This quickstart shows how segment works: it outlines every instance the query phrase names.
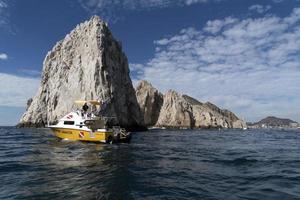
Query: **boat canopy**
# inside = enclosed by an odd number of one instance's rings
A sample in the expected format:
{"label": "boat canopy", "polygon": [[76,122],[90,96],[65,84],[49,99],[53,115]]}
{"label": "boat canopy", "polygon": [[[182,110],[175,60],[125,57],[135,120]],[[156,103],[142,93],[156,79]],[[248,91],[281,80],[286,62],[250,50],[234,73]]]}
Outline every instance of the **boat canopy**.
{"label": "boat canopy", "polygon": [[74,102],[76,105],[80,105],[80,106],[85,104],[85,103],[93,105],[101,105],[101,103],[97,100],[77,100]]}

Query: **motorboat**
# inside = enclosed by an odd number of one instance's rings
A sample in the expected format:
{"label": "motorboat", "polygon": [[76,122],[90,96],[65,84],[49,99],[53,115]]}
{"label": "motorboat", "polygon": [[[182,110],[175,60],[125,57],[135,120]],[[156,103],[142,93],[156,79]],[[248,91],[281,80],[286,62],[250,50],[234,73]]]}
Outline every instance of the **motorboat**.
{"label": "motorboat", "polygon": [[113,117],[102,116],[98,114],[94,111],[99,109],[102,105],[100,101],[92,100],[87,101],[79,100],[74,103],[79,106],[86,105],[90,105],[89,108],[97,108],[94,110],[89,111],[85,111],[82,109],[78,109],[67,114],[59,120],[57,124],[55,125],[48,126],[54,133],[57,137],[66,140],[80,141],[93,142],[112,143],[123,142],[129,142],[131,139],[131,133],[127,131],[119,126],[111,126],[109,123]]}

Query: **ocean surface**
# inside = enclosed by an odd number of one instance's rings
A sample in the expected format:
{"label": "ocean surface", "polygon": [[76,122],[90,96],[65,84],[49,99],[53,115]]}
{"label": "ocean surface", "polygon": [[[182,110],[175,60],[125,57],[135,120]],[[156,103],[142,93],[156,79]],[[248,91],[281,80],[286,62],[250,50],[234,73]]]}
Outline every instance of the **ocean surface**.
{"label": "ocean surface", "polygon": [[300,130],[248,130],[244,131],[232,130],[179,130],[175,131],[165,130],[160,130],[138,133],[134,134],[130,144],[110,145],[78,142],[62,141],[54,137],[48,129],[18,129],[1,127],[0,132],[0,199],[117,199],[141,199],[145,200],[168,199],[200,199],[204,200],[225,199],[231,200],[240,199],[281,200],[300,199]]}

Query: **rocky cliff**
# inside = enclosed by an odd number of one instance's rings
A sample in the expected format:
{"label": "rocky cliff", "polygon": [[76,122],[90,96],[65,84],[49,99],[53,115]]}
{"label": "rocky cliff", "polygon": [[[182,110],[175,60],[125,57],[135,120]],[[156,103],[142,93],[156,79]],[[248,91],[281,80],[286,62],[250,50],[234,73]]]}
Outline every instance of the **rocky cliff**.
{"label": "rocky cliff", "polygon": [[156,124],[156,126],[161,127],[168,127],[177,128],[186,127],[190,128],[194,127],[195,123],[195,121],[193,117],[193,110],[192,105],[187,102],[182,95],[178,94],[176,91],[170,90],[164,95],[164,100],[162,108],[161,108],[158,120]]}
{"label": "rocky cliff", "polygon": [[144,126],[143,119],[137,101],[130,77],[127,58],[122,51],[121,44],[115,40],[106,24],[99,17],[95,16],[89,20],[79,25],[65,37],[62,41],[58,42],[48,54],[44,60],[42,78],[40,86],[36,95],[30,103],[29,106],[20,121],[20,126],[42,126],[47,122],[53,123],[73,109],[75,100],[89,100],[94,99],[107,101],[111,102],[106,115],[115,116],[120,125],[129,128],[138,128]]}
{"label": "rocky cliff", "polygon": [[146,81],[141,81],[138,85],[136,89],[136,93],[138,104],[139,102],[140,109],[144,117],[144,121],[146,126],[154,126],[156,123],[158,119],[159,115],[163,102],[163,95],[149,83]]}
{"label": "rocky cliff", "polygon": [[[180,94],[175,91],[171,90],[166,93],[163,97],[163,100],[158,101],[156,96],[159,94],[158,90],[152,87],[151,84],[145,81],[141,81],[138,85],[136,91],[137,98],[140,106],[141,110],[149,114],[144,114],[145,120],[150,117],[149,113],[155,113],[155,116],[158,116],[156,124],[154,118],[150,125],[154,125],[160,127],[185,128],[243,128],[247,127],[245,122],[237,117],[235,114],[228,110],[224,110],[209,102],[203,103],[189,96]],[[146,112],[150,110],[152,112]],[[161,106],[161,101],[163,103]]]}

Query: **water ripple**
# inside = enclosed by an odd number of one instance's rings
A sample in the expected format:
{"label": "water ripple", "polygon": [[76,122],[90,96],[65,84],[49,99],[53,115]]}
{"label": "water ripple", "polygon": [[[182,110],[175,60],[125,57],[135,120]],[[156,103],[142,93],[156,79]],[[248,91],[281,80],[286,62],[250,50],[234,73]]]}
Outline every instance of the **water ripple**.
{"label": "water ripple", "polygon": [[219,131],[197,130],[170,131],[166,130],[134,134],[132,142],[128,144],[111,145],[63,141],[56,138],[46,129],[19,129],[3,127],[0,130],[0,181],[0,199],[120,199],[227,199],[231,200],[240,199],[300,199],[300,135],[298,130],[283,130],[279,131],[271,130],[250,130],[246,131],[230,130]]}

